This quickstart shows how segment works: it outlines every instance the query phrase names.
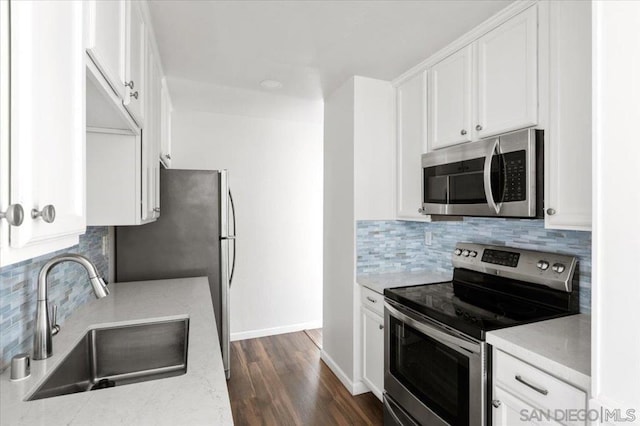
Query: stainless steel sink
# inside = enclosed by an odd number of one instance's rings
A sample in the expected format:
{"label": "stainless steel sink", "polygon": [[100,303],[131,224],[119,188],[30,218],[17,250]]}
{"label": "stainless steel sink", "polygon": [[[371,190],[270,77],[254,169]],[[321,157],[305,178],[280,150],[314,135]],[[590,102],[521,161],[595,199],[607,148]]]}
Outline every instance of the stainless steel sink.
{"label": "stainless steel sink", "polygon": [[184,319],[105,328],[91,329],[46,379],[44,383],[27,399],[28,401],[134,383],[176,376],[186,374],[187,362],[189,319]]}

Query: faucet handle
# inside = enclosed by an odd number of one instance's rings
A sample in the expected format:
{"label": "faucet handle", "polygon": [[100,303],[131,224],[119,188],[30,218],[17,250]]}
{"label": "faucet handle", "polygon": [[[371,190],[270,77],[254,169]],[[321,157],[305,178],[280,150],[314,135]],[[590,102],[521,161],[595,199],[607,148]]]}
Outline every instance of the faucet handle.
{"label": "faucet handle", "polygon": [[51,331],[52,335],[56,335],[60,330],[61,328],[57,323],[57,305],[53,304],[52,303],[51,310],[51,320],[50,318]]}

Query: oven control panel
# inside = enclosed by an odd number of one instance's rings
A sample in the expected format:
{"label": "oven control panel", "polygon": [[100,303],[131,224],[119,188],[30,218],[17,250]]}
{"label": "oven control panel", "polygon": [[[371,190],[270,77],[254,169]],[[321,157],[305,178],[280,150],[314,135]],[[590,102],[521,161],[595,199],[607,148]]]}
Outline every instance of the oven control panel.
{"label": "oven control panel", "polygon": [[508,251],[490,249],[486,248],[483,252],[481,260],[482,262],[499,265],[511,267],[516,268],[518,264],[520,253]]}
{"label": "oven control panel", "polygon": [[494,275],[499,275],[519,280],[543,285],[567,292],[571,292],[574,275],[577,269],[577,259],[573,256],[515,248],[469,243],[457,243],[452,255],[452,263],[454,267],[468,269]]}

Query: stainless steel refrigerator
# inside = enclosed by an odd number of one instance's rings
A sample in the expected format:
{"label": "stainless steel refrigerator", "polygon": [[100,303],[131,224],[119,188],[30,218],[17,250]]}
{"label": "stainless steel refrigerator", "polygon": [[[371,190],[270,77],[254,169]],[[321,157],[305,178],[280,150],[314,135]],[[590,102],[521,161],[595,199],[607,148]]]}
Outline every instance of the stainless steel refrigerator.
{"label": "stainless steel refrigerator", "polygon": [[160,191],[161,215],[155,222],[140,226],[122,226],[116,228],[116,278],[118,282],[204,276],[208,277],[226,376],[230,378],[230,349],[229,294],[235,268],[236,247],[235,234],[235,212],[232,195],[228,185],[228,174],[226,170],[219,171],[162,169],[160,173]]}

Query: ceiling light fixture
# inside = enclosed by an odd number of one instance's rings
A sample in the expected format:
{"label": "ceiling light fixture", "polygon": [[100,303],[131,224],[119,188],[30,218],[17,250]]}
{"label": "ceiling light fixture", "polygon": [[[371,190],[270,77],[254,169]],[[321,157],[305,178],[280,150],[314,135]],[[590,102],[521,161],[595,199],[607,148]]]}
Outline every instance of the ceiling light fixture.
{"label": "ceiling light fixture", "polygon": [[283,85],[280,81],[267,79],[260,82],[260,84],[263,88],[271,90],[281,89]]}

